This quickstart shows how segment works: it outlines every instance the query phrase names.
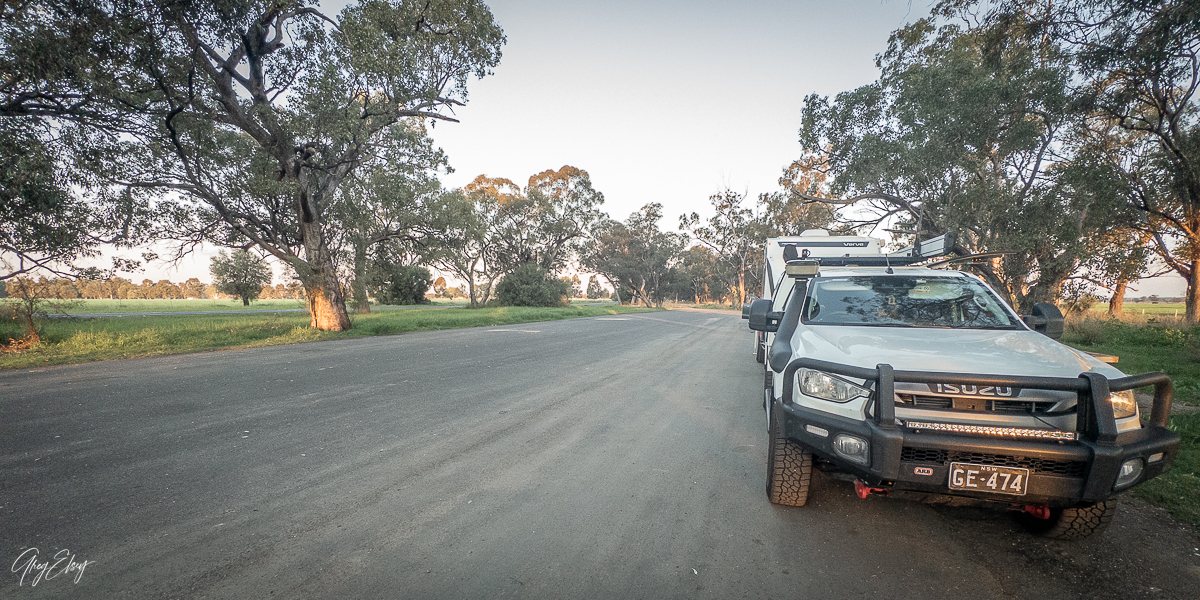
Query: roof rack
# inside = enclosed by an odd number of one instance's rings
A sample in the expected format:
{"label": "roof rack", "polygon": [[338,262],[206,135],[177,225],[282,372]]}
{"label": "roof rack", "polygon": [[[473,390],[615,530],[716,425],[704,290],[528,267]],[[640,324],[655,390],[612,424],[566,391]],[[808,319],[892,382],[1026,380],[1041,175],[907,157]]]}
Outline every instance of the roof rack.
{"label": "roof rack", "polygon": [[902,256],[888,256],[878,255],[876,256],[854,256],[832,257],[814,257],[809,260],[818,260],[821,267],[872,267],[905,266],[928,260],[926,257]]}

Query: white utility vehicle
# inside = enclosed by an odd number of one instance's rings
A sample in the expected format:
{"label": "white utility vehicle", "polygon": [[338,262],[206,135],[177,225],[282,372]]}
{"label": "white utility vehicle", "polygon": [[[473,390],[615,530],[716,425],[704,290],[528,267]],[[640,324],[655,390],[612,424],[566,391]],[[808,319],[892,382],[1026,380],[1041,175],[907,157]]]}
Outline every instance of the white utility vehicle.
{"label": "white utility vehicle", "polygon": [[[1019,316],[977,276],[960,271],[915,266],[953,246],[952,237],[939,238],[893,254],[882,254],[877,240],[810,231],[801,236],[768,240],[765,298],[753,301],[744,313],[765,351],[764,403],[768,417],[767,493],[774,503],[801,507],[807,500],[813,467],[833,477],[852,480],[861,499],[873,494],[996,506],[1020,511],[1023,524],[1036,533],[1064,539],[1082,538],[1105,528],[1115,511],[1113,496],[1165,471],[1174,459],[1180,437],[1166,428],[1172,400],[1172,382],[1162,372],[1128,376],[1095,357],[1054,341],[1062,333],[1063,316],[1052,304],[1037,304],[1032,315]],[[1154,386],[1154,404],[1148,423],[1141,420],[1133,389]]]}

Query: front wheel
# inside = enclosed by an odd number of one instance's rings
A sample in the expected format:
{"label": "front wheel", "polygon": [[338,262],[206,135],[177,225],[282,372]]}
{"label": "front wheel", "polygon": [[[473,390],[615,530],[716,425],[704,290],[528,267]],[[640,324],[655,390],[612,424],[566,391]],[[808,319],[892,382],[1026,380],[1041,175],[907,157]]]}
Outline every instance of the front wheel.
{"label": "front wheel", "polygon": [[813,466],[811,453],[796,442],[784,437],[781,420],[775,412],[769,422],[769,445],[768,449],[766,490],[771,503],[789,506],[802,506],[806,503],[810,488]]}
{"label": "front wheel", "polygon": [[1117,500],[1107,500],[1088,507],[1078,508],[1055,508],[1050,510],[1050,519],[1040,519],[1027,514],[1020,515],[1020,519],[1025,529],[1037,535],[1053,539],[1068,540],[1080,540],[1106,529],[1116,512]]}

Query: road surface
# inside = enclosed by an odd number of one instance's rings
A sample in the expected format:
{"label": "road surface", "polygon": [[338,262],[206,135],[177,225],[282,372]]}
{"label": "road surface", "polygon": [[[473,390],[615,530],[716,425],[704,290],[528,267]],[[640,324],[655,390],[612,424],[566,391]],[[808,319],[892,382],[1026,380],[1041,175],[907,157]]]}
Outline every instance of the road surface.
{"label": "road surface", "polygon": [[[97,363],[0,374],[0,598],[973,598],[1200,598],[1200,542],[1144,503],[1127,503],[1107,533],[1079,543],[1051,542],[1027,536],[1007,514],[854,496],[851,485],[818,476],[808,507],[771,506],[764,495],[765,435],[759,392],[762,372],[750,353],[750,336],[738,314],[672,311]],[[40,581],[37,565],[67,559]]]}

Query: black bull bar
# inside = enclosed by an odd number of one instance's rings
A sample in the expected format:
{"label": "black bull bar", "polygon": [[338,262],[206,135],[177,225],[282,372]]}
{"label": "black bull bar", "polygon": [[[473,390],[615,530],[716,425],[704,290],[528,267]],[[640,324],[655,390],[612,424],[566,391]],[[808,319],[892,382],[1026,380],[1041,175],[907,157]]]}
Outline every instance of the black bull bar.
{"label": "black bull bar", "polygon": [[[948,379],[969,381],[980,385],[1075,392],[1078,397],[1076,412],[1076,429],[1079,435],[1078,443],[1089,448],[1094,461],[1093,475],[1098,475],[1097,468],[1106,472],[1116,468],[1122,458],[1138,447],[1145,449],[1147,445],[1165,449],[1167,457],[1160,469],[1169,466],[1179,442],[1179,436],[1168,429],[1173,396],[1173,385],[1167,374],[1155,372],[1110,379],[1098,373],[1086,372],[1076,377],[1040,377],[897,370],[887,364],[880,364],[874,369],[852,366],[809,358],[798,358],[788,363],[783,373],[784,381],[782,403],[790,408],[793,403],[796,373],[802,367],[875,383],[867,408],[871,420],[867,423],[877,440],[897,451],[907,436],[903,430],[896,432],[895,383],[945,383]],[[1110,398],[1112,392],[1130,390],[1148,386],[1154,386],[1154,401],[1149,420],[1141,429],[1119,434]],[[1112,494],[1111,483],[1104,478],[1089,477],[1082,491],[1082,499],[1099,500]],[[897,465],[876,466],[863,474],[878,480],[892,479],[900,474],[892,472]],[[899,456],[890,450],[885,454],[897,461]]]}

